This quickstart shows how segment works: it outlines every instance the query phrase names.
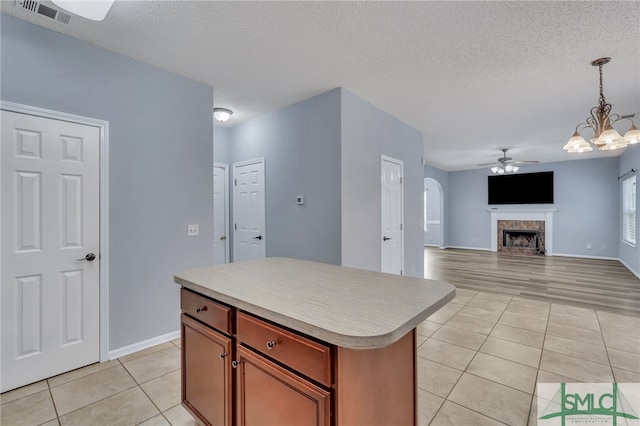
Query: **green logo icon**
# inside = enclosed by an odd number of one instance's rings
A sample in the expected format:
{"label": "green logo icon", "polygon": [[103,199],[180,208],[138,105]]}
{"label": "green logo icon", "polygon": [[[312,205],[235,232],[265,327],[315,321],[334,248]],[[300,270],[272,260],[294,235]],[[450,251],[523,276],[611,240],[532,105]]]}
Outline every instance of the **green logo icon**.
{"label": "green logo icon", "polygon": [[[617,426],[622,419],[622,424],[628,424],[628,420],[638,420],[639,418],[632,405],[620,390],[617,383],[607,384],[572,384],[572,391],[567,390],[567,384],[562,382],[557,390],[542,412],[538,412],[540,420],[559,418],[561,422],[561,426],[565,426],[568,418],[572,423],[609,424]],[[542,407],[542,399],[538,398],[538,407]]]}

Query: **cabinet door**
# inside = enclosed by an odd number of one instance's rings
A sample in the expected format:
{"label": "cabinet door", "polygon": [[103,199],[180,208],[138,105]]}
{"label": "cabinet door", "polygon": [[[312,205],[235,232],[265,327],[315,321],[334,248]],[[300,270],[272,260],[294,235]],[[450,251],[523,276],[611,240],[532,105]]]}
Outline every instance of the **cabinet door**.
{"label": "cabinet door", "polygon": [[331,400],[329,392],[307,381],[246,348],[239,346],[237,352],[237,405],[239,425],[246,426],[271,425],[286,426],[317,426],[330,424],[330,404]]}
{"label": "cabinet door", "polygon": [[183,406],[201,421],[209,425],[231,425],[232,420],[231,411],[232,392],[231,383],[231,339],[182,314],[182,400]]}

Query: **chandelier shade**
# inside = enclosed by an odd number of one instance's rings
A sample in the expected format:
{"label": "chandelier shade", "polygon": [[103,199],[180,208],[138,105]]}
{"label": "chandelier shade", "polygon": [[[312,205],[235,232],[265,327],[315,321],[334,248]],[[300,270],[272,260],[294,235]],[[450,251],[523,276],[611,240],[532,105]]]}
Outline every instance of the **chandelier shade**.
{"label": "chandelier shade", "polygon": [[563,149],[571,153],[576,153],[592,151],[593,149],[591,145],[576,131],[564,147]]}
{"label": "chandelier shade", "polygon": [[624,140],[629,144],[635,144],[640,143],[640,129],[636,128],[636,127],[633,123],[631,127],[629,130],[625,135]]}
{"label": "chandelier shade", "polygon": [[[635,144],[640,142],[640,130],[636,128],[635,124],[632,119],[633,115],[629,116],[621,116],[617,114],[611,114],[612,105],[606,102],[603,91],[603,66],[611,61],[610,57],[595,59],[591,64],[599,67],[599,99],[598,106],[592,108],[590,116],[582,123],[577,126],[573,135],[562,149],[570,153],[578,153],[592,151],[594,147],[602,151],[606,151],[624,148],[629,144]],[[631,126],[623,137],[612,125],[621,120],[627,120],[631,122]],[[581,132],[589,128],[593,133],[593,137],[587,140]]]}

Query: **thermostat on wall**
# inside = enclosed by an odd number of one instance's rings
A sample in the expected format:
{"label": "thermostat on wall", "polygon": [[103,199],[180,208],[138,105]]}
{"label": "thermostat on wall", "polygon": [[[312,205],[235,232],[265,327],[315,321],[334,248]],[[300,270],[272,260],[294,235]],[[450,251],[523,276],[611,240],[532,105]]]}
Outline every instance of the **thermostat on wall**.
{"label": "thermostat on wall", "polygon": [[297,205],[303,205],[304,203],[304,197],[300,195],[299,194],[296,198],[296,201]]}

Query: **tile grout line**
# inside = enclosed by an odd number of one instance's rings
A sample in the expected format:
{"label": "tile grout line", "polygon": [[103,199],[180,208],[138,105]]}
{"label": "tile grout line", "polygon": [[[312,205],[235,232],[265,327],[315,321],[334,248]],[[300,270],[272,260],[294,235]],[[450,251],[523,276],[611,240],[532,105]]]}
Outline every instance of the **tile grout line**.
{"label": "tile grout line", "polygon": [[[490,379],[485,378],[472,373],[467,371],[468,367],[473,361],[479,352],[481,354],[480,349],[484,344],[499,321],[502,317],[510,303],[513,298],[511,295],[511,298],[494,324],[490,332],[486,335],[482,345],[476,350],[474,355],[460,375],[456,381],[456,382],[451,388],[440,407],[439,407],[430,423],[431,424],[441,410],[444,405],[447,401],[460,407],[464,408],[480,415],[492,419],[502,424],[506,424],[505,423],[486,414],[477,411],[469,407],[464,406],[449,399],[449,397],[454,388],[457,386],[460,380],[465,373],[496,384],[502,386],[521,392],[526,393],[519,389],[514,388],[505,384],[496,382]],[[530,402],[528,415],[530,417],[531,406],[532,402]],[[496,357],[504,360],[514,362],[501,357]],[[481,293],[482,292],[477,292],[476,296]],[[455,345],[457,346],[465,348],[465,347],[459,345]],[[427,390],[423,389],[421,390],[428,392]],[[445,343],[453,344],[449,342],[445,342]],[[533,392],[531,395],[533,400]],[[472,300],[476,297],[474,296],[471,300]],[[428,360],[435,363],[435,361]],[[447,325],[446,323],[441,326]],[[527,418],[527,424],[528,422],[528,417]],[[517,326],[513,328],[518,328]],[[505,338],[501,340],[506,340]],[[524,365],[523,363],[519,365]],[[443,364],[437,363],[443,365]],[[446,366],[452,368],[452,367]],[[537,372],[536,375],[537,378]]]}
{"label": "tile grout line", "polygon": [[532,394],[532,400],[530,404],[529,411],[527,419],[527,424],[529,424],[529,420],[531,417],[534,401],[536,404],[536,425],[538,420],[537,405],[537,392],[538,378],[540,374],[541,366],[542,362],[542,358],[546,341],[552,309],[553,304],[551,302],[549,305],[549,311],[547,316],[547,320],[545,328],[545,332],[543,334],[543,339],[542,346],[540,354],[540,358],[538,364],[534,386],[534,390]]}
{"label": "tile grout line", "polygon": [[48,379],[46,379],[47,387],[52,403],[54,409],[55,415],[56,416],[55,419],[58,423],[58,425],[61,425],[61,422],[57,407],[54,399],[52,393],[50,384]]}
{"label": "tile grout line", "polygon": [[617,382],[615,375],[614,376],[613,366],[611,362],[608,345],[604,336],[604,331],[600,320],[600,316],[598,315],[598,311],[595,311],[601,335],[605,349],[606,356],[609,363],[609,369],[610,369],[613,380],[613,382]]}

